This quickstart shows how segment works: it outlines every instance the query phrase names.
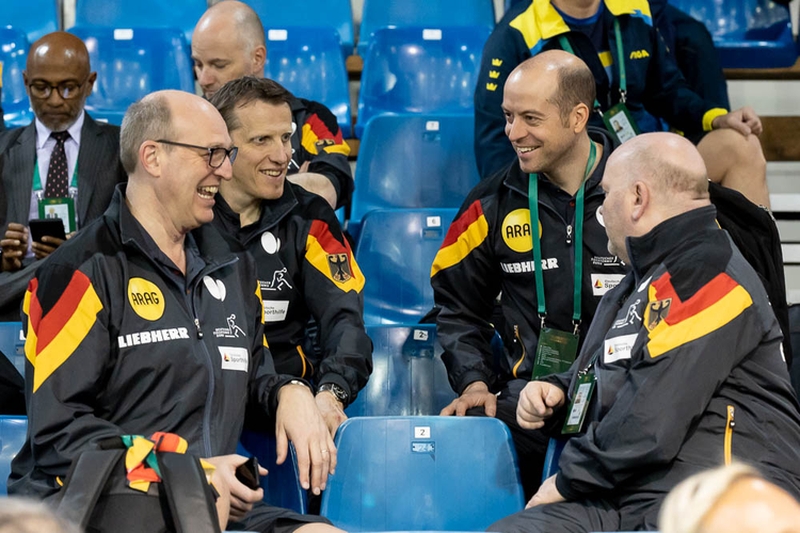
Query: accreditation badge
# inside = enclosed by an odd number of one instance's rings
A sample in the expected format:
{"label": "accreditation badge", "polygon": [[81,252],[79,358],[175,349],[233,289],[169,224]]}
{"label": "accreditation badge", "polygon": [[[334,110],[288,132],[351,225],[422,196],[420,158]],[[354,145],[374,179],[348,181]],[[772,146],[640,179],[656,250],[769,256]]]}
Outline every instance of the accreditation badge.
{"label": "accreditation badge", "polygon": [[639,135],[640,131],[635,121],[627,107],[624,103],[618,103],[605,112],[602,117],[607,130],[613,134],[618,139],[621,144]]}
{"label": "accreditation badge", "polygon": [[542,327],[539,336],[534,364],[532,379],[537,379],[546,375],[563,372],[569,369],[576,358],[579,335],[557,329]]}
{"label": "accreditation badge", "polygon": [[64,225],[65,233],[69,234],[77,229],[75,210],[75,203],[74,198],[42,198],[38,200],[38,211],[40,219],[61,219]]}
{"label": "accreditation badge", "polygon": [[574,434],[580,432],[582,428],[596,384],[596,377],[594,372],[578,373],[578,387],[567,411],[567,416],[562,431],[562,435]]}

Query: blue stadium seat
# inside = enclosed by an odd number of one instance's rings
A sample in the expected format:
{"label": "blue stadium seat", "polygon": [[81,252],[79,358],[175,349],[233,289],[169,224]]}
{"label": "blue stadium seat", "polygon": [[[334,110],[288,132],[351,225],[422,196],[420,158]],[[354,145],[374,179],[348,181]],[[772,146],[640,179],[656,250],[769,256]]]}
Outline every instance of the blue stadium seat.
{"label": "blue stadium seat", "polygon": [[364,302],[364,319],[366,324],[405,324],[418,322],[433,306],[433,293],[430,283],[430,271],[433,260],[456,213],[456,209],[395,209],[372,211],[365,217],[356,250],[356,259],[366,280],[363,292]]}
{"label": "blue stadium seat", "polygon": [[243,0],[257,12],[266,30],[278,28],[293,27],[333,28],[337,33],[341,50],[344,58],[352,54],[354,49],[354,30],[351,0],[294,0],[290,2],[283,0]]}
{"label": "blue stadium seat", "polygon": [[364,56],[375,32],[384,28],[425,27],[430,28],[455,27],[480,27],[491,31],[495,24],[495,18],[493,0],[364,0],[361,24],[359,33],[358,54]]}
{"label": "blue stadium seat", "polygon": [[75,22],[76,26],[97,26],[123,28],[152,28],[157,27],[161,28],[170,27],[179,28],[184,34],[186,41],[190,42],[195,25],[207,8],[207,0],[76,0]]}
{"label": "blue stadium seat", "polygon": [[497,520],[522,509],[524,504],[514,448],[508,428],[496,418],[472,417],[436,417],[364,417],[350,418],[340,426],[336,437],[338,463],[335,475],[329,477],[327,489],[323,492],[321,514],[329,519],[338,527],[350,532],[415,530],[458,531],[482,531]]}
{"label": "blue stadium seat", "polygon": [[259,464],[268,470],[269,474],[261,479],[261,485],[264,490],[264,501],[273,505],[290,509],[302,514],[307,513],[307,492],[301,487],[297,471],[297,459],[294,446],[290,444],[290,455],[282,465],[276,465],[276,441],[275,436],[245,429],[242,434],[237,452],[241,455],[248,456],[255,455],[258,459]]}
{"label": "blue stadium seat", "polygon": [[358,121],[355,132],[360,139],[365,126],[371,118],[381,113],[470,113],[473,108],[473,95],[483,46],[489,34],[487,27],[445,28],[437,29],[408,28],[378,30],[374,35],[364,60],[358,106]]}
{"label": "blue stadium seat", "polygon": [[551,438],[548,444],[548,448],[546,452],[542,475],[542,482],[559,471],[559,462],[560,456],[568,439],[566,438]]}
{"label": "blue stadium seat", "polygon": [[56,0],[1,0],[0,5],[0,26],[11,26],[25,33],[29,42],[32,43],[47,34],[58,30],[60,26],[59,19],[60,2]]}
{"label": "blue stadium seat", "polygon": [[670,0],[671,4],[704,23],[712,36],[723,68],[770,68],[787,67],[794,64],[799,55],[793,39],[789,12],[787,7],[775,3],[770,0]]}
{"label": "blue stadium seat", "polygon": [[436,415],[456,397],[449,384],[445,367],[441,359],[442,348],[436,341],[436,328],[434,324],[417,324],[394,326],[367,326],[366,330],[373,343],[373,376],[359,393],[356,399],[346,410],[347,416]]}
{"label": "blue stadium seat", "polygon": [[353,198],[349,229],[354,237],[358,232],[358,227],[363,216],[372,209],[399,207],[405,208],[438,207],[458,208],[480,179],[475,162],[473,138],[474,130],[472,114],[453,115],[431,114],[407,115],[380,115],[370,121],[363,135],[355,177],[356,187]]}
{"label": "blue stadium seat", "polygon": [[27,418],[23,416],[0,416],[0,495],[5,496],[7,492],[6,482],[10,473],[10,466],[13,459],[22,447],[25,441],[27,428]]}
{"label": "blue stadium seat", "polygon": [[22,75],[26,67],[27,54],[30,46],[25,34],[15,29],[9,28],[0,28],[0,63],[2,63],[2,105],[6,127],[11,128],[27,125],[32,121],[34,116],[30,105]]}
{"label": "blue stadium seat", "polygon": [[24,344],[25,342],[22,331],[22,326],[20,322],[0,322],[0,352],[6,356],[23,377],[25,374],[25,363]]}
{"label": "blue stadium seat", "polygon": [[278,82],[299,97],[320,102],[326,105],[334,113],[344,138],[351,137],[352,123],[348,75],[344,59],[340,52],[338,36],[334,30],[329,28],[314,28],[286,27],[279,29],[271,29],[267,31],[267,63],[265,67],[265,76]]}
{"label": "blue stadium seat", "polygon": [[194,82],[190,52],[182,32],[173,28],[138,28],[118,29],[106,27],[75,26],[70,31],[85,41],[89,51],[91,67],[98,75],[93,92],[87,100],[86,109],[95,118],[119,125],[128,106],[151,92],[164,89],[173,89],[194,92]]}

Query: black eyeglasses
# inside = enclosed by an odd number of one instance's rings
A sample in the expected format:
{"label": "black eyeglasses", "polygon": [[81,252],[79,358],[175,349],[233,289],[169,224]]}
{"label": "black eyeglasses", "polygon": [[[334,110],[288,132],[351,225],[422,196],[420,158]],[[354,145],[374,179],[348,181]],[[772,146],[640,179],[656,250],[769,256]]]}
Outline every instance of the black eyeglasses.
{"label": "black eyeglasses", "polygon": [[235,146],[229,149],[222,147],[207,147],[181,143],[162,139],[155,142],[171,145],[187,148],[202,150],[206,151],[208,156],[208,165],[212,168],[220,168],[224,162],[227,156],[230,160],[231,164],[233,164],[238,152],[238,147]]}
{"label": "black eyeglasses", "polygon": [[42,80],[37,80],[30,83],[29,88],[32,96],[36,98],[43,99],[49,98],[52,93],[53,89],[56,89],[59,95],[66,100],[77,98],[80,94],[80,90],[85,84],[89,77],[80,83],[73,81],[65,81],[55,85]]}

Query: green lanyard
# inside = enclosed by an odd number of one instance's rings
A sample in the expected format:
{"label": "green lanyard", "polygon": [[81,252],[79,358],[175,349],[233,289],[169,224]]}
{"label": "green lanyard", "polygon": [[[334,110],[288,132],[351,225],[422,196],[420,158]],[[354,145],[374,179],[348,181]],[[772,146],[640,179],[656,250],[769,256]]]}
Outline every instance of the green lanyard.
{"label": "green lanyard", "polygon": [[[576,331],[580,322],[581,312],[582,269],[583,242],[582,237],[583,230],[584,208],[585,182],[595,162],[596,156],[596,145],[590,140],[590,152],[585,171],[584,179],[577,193],[575,213],[574,265],[573,316]],[[538,304],[537,309],[543,324],[546,314],[546,306],[543,277],[541,265],[542,261],[541,238],[539,232],[538,190],[538,173],[531,173],[529,177],[529,186],[528,191],[531,222],[531,233],[533,245],[534,269]]]}
{"label": "green lanyard", "polygon": [[[33,191],[41,191],[43,188],[41,184],[41,180],[40,175],[38,161],[34,161],[34,166],[33,185],[32,187]],[[71,188],[77,188],[77,175],[78,166],[76,163],[70,185]]]}
{"label": "green lanyard", "polygon": [[[616,61],[619,68],[619,75],[620,101],[625,104],[626,100],[627,86],[626,70],[623,52],[623,48],[621,32],[618,19],[614,18],[614,29],[616,41],[617,55]],[[575,55],[574,51],[570,44],[568,39],[563,35],[558,37],[559,43],[563,50],[571,54]],[[600,103],[596,99],[594,104],[596,109],[600,109]]]}

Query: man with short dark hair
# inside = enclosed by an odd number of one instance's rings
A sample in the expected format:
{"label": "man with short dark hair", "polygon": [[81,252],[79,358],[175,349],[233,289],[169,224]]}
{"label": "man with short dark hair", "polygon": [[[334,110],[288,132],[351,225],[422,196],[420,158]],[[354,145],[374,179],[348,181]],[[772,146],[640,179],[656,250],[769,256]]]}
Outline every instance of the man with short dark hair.
{"label": "man with short dark hair", "polygon": [[[440,308],[437,320],[438,337],[444,349],[443,358],[457,399],[441,414],[478,414],[495,415],[509,425],[515,440],[525,494],[531,496],[538,486],[547,438],[539,433],[520,429],[514,418],[517,396],[533,374],[549,373],[554,365],[569,367],[589,326],[601,296],[622,278],[625,270],[619,258],[608,252],[602,217],[597,213],[604,197],[599,185],[605,162],[613,146],[610,136],[602,130],[587,129],[595,88],[592,74],[580,59],[563,51],[551,51],[522,62],[511,74],[504,88],[503,111],[506,117],[505,132],[518,160],[506,171],[480,183],[470,194],[453,222],[433,263],[431,280],[436,305]],[[490,346],[496,329],[502,338],[505,350],[498,359]],[[499,293],[502,317],[492,317],[493,305]]]}
{"label": "man with short dark hair", "polygon": [[[235,0],[226,0],[209,8],[197,23],[192,38],[192,57],[198,81],[206,98],[211,98],[226,82],[245,76],[263,77],[267,53],[264,29],[258,16],[250,6]],[[349,147],[343,139],[336,118],[328,108],[319,102],[293,97],[291,102],[293,126],[291,141],[292,158],[289,164],[289,180],[323,197],[334,209],[344,206],[349,206],[354,184],[348,160]]]}
{"label": "man with short dark hair", "polygon": [[[29,422],[27,440],[13,461],[8,492],[50,499],[59,492],[72,461],[105,439],[125,435],[150,435],[157,431],[177,434],[188,442],[188,452],[215,465],[213,481],[230,491],[230,529],[265,532],[302,530],[309,533],[337,533],[323,518],[302,515],[262,503],[263,490],[252,490],[237,480],[234,469],[246,459],[235,454],[247,404],[275,416],[279,442],[293,441],[302,467],[310,454],[326,457],[313,472],[310,484],[317,492],[325,486],[325,472],[335,467],[335,446],[316,408],[308,383],[276,372],[264,337],[261,301],[252,258],[233,253],[210,223],[219,183],[231,179],[231,163],[237,151],[218,112],[204,99],[184,92],[159,91],[130,106],[122,123],[121,144],[129,183],[118,187],[111,204],[103,216],[62,246],[43,264],[30,284],[24,307],[26,334],[26,393]],[[300,481],[309,486],[308,468],[300,471]]]}
{"label": "man with short dark hair", "polygon": [[[233,166],[233,179],[221,185],[215,206],[214,223],[233,247],[248,251],[256,260],[264,310],[265,330],[277,371],[311,380],[315,384],[317,405],[332,436],[345,418],[344,409],[365,385],[372,369],[372,344],[364,329],[362,290],[365,282],[333,211],[322,199],[288,180],[286,176],[291,158],[292,108],[293,96],[277,82],[263,78],[245,77],[226,83],[211,99],[225,120],[232,138],[239,148],[239,155]],[[312,316],[317,326],[322,356],[315,366],[307,355],[306,325]]]}
{"label": "man with short dark hair", "polygon": [[568,371],[544,376],[527,384],[520,396],[516,419],[522,428],[545,431],[568,438],[558,461],[559,472],[545,480],[525,509],[490,526],[489,531],[560,533],[579,531],[657,530],[658,511],[667,493],[682,480],[705,469],[739,460],[758,466],[766,478],[794,496],[800,495],[800,408],[791,386],[781,347],[781,331],[759,277],[716,221],[716,210],[710,202],[706,166],[697,149],[684,137],[664,132],[644,134],[624,143],[609,157],[601,183],[606,195],[602,208],[610,251],[631,266],[631,272],[601,301],[578,359]]}

